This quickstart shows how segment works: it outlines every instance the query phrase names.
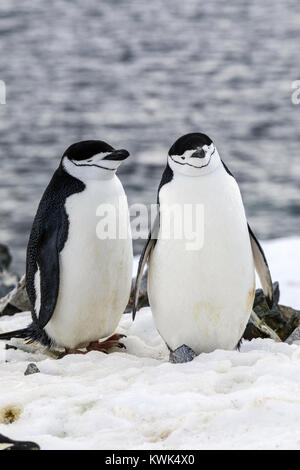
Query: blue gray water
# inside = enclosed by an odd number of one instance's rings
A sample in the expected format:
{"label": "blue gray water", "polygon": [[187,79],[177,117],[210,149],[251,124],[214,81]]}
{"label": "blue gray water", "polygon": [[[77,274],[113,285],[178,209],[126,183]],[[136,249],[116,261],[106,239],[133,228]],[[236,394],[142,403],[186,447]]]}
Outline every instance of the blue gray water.
{"label": "blue gray water", "polygon": [[14,267],[21,273],[24,269],[25,249],[33,216],[42,193],[65,148],[75,141],[86,139],[104,139],[116,147],[126,147],[132,156],[119,172],[131,202],[154,202],[158,184],[168,149],[176,138],[187,132],[202,131],[211,136],[219,148],[219,152],[239,181],[249,220],[260,238],[273,238],[299,234],[300,222],[300,145],[300,107],[291,103],[291,83],[300,78],[299,52],[300,5],[298,0],[275,1],[271,0],[212,0],[205,2],[194,0],[130,0],[71,0],[22,0],[2,0],[0,6],[0,79],[5,80],[7,88],[7,105],[0,105],[0,242],[9,244],[14,257]]}

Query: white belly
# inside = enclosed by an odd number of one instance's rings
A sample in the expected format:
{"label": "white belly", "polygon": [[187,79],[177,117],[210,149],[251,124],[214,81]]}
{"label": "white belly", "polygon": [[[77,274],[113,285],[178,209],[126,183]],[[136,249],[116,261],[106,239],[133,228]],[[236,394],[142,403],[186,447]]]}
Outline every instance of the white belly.
{"label": "white belly", "polygon": [[149,300],[157,328],[167,345],[173,350],[185,344],[193,349],[196,353],[209,352],[215,349],[232,349],[236,346],[244,331],[252,309],[255,290],[254,266],[244,209],[237,183],[221,167],[214,172],[199,178],[180,176],[162,188],[160,195],[160,204],[203,204],[204,214],[204,224],[203,228],[204,242],[200,250],[188,250],[185,239],[161,239],[161,232],[150,259],[148,281]]}
{"label": "white belly", "polygon": [[96,228],[101,218],[95,214],[99,204],[107,203],[113,205],[116,209],[121,229],[127,224],[129,219],[127,201],[118,215],[118,209],[119,197],[125,197],[124,189],[116,176],[111,180],[89,182],[84,192],[73,195],[67,199],[66,207],[69,218],[69,232],[66,244],[60,255],[60,283],[58,300],[54,314],[45,328],[48,335],[54,340],[57,345],[69,348],[75,348],[113,334],[126,307],[130,293],[132,273],[132,246],[131,235],[122,240],[117,235],[117,239],[99,239],[96,234]]}

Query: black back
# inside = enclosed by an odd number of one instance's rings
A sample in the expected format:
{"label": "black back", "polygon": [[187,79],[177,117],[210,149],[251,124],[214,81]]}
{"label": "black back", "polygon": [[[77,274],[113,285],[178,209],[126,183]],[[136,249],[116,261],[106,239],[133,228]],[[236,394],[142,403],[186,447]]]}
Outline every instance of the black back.
{"label": "black back", "polygon": [[169,165],[168,162],[162,176],[158,189],[157,196],[157,204],[159,204],[159,194],[160,190],[162,187],[163,186],[171,181],[173,181],[172,180],[174,176],[173,171]]}
{"label": "black back", "polygon": [[[31,303],[33,322],[36,328],[32,332],[33,339],[37,339],[45,344],[49,340],[45,337],[45,333],[41,330],[49,321],[54,311],[57,300],[59,288],[59,254],[62,250],[68,237],[69,222],[67,214],[65,210],[65,202],[68,197],[85,189],[85,184],[70,175],[60,166],[55,172],[41,199],[32,227],[27,249],[26,272],[26,288]],[[39,266],[40,271],[41,283],[41,306],[38,319],[35,310],[36,294],[34,284],[35,275]]]}

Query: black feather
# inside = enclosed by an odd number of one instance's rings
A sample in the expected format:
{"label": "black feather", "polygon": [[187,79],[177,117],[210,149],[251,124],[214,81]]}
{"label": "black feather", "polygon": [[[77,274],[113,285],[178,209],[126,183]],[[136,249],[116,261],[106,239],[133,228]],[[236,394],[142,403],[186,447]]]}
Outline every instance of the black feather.
{"label": "black feather", "polygon": [[[85,184],[67,173],[61,164],[54,174],[41,199],[34,219],[30,236],[27,248],[26,271],[26,288],[31,305],[32,323],[26,329],[13,331],[0,335],[0,339],[10,339],[14,337],[25,338],[31,341],[37,341],[48,347],[52,346],[52,341],[43,329],[51,318],[56,306],[59,289],[59,254],[62,250],[68,237],[69,222],[67,214],[65,210],[65,202],[68,197],[85,189]],[[40,269],[41,288],[41,306],[39,312],[35,312],[36,294],[34,282],[36,273],[38,268]]]}
{"label": "black feather", "polygon": [[28,335],[28,328],[23,328],[25,329],[21,329],[8,332],[0,334],[0,340],[9,340],[13,338],[26,338]]}

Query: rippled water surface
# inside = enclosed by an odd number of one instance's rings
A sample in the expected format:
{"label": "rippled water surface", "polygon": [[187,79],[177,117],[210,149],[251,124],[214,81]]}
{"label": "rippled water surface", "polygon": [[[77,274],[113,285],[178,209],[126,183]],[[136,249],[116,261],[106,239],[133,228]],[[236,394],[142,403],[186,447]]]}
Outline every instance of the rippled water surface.
{"label": "rippled water surface", "polygon": [[[24,270],[25,249],[32,219],[40,197],[65,148],[74,141],[92,138],[106,140],[114,146],[126,147],[132,155],[119,172],[131,202],[154,202],[167,151],[177,137],[190,131],[204,131],[214,139],[221,155],[239,181],[249,220],[261,239],[299,234],[300,222],[300,145],[300,107],[291,103],[291,83],[300,78],[299,53],[300,7],[298,0],[278,2],[271,0],[213,0],[206,3],[193,0],[151,1],[91,0],[85,1],[47,0],[14,2],[2,0],[0,6],[0,79],[5,80],[7,89],[7,104],[0,107],[0,242],[9,244],[14,256],[14,267],[20,272]],[[136,243],[135,252],[139,251],[140,245]]]}

